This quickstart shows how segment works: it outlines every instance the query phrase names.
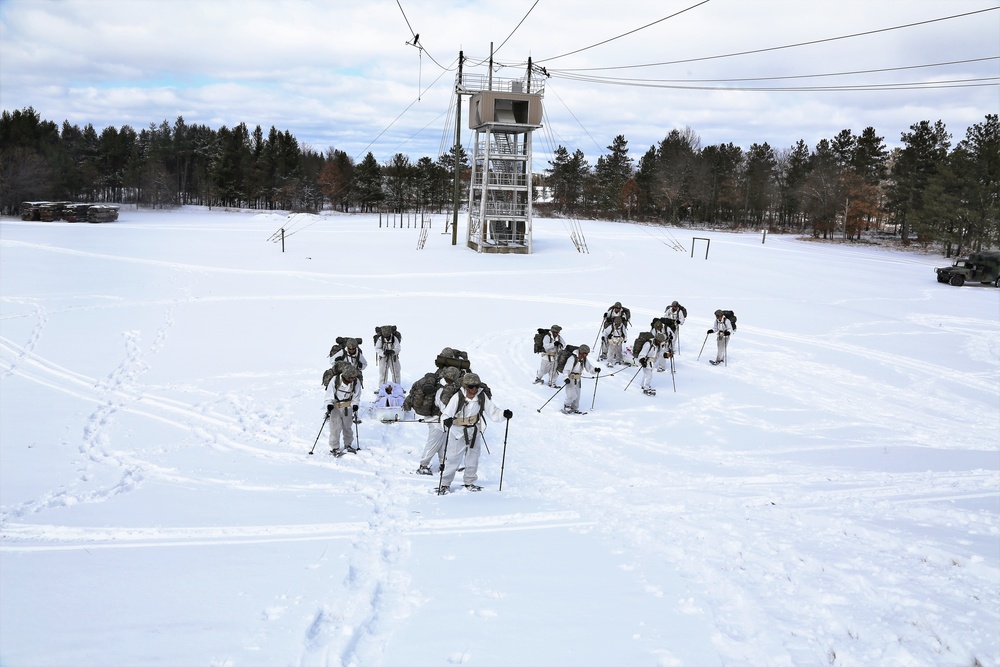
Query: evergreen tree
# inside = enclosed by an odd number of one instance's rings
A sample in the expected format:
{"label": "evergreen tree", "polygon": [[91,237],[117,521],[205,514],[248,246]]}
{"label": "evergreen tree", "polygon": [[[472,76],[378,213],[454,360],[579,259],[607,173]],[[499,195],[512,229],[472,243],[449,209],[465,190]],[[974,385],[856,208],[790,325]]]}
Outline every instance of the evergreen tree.
{"label": "evergreen tree", "polygon": [[626,209],[622,190],[624,185],[632,176],[633,169],[631,156],[629,158],[627,141],[623,135],[617,135],[607,148],[609,153],[600,157],[595,168],[595,174],[598,191],[598,207],[602,212],[614,216],[618,216]]}
{"label": "evergreen tree", "polygon": [[362,212],[374,211],[383,199],[381,167],[370,151],[356,168],[354,187]]}
{"label": "evergreen tree", "polygon": [[928,182],[937,172],[948,153],[951,135],[947,132],[943,123],[939,120],[932,124],[925,120],[910,126],[910,132],[901,133],[901,140],[904,145],[892,169],[892,184],[889,191],[890,203],[897,221],[901,226],[901,237],[904,242],[908,242],[911,220],[916,217],[924,206],[924,195]]}

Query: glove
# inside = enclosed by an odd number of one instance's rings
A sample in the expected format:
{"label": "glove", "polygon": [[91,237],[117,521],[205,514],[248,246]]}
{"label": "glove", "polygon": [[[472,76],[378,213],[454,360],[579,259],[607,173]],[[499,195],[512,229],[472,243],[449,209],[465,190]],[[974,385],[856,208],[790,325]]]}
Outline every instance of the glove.
{"label": "glove", "polygon": [[334,406],[332,405],[334,404],[327,404],[326,410],[326,414],[329,415],[331,414]]}
{"label": "glove", "polygon": [[708,331],[707,329],[707,334],[709,334],[713,333],[714,330],[713,329],[709,329]]}
{"label": "glove", "polygon": [[673,357],[673,353],[667,353],[663,356],[668,359],[669,359]]}
{"label": "glove", "polygon": [[569,384],[570,380],[568,377],[564,379],[564,384]]}
{"label": "glove", "polygon": [[599,367],[595,367],[594,372],[599,375],[601,372],[601,368]]}
{"label": "glove", "polygon": [[559,342],[555,342],[554,345],[554,347],[558,349],[563,347],[563,344]]}
{"label": "glove", "polygon": [[648,362],[649,361],[645,358],[641,358],[643,359],[640,359],[640,365],[644,368],[647,366]]}
{"label": "glove", "polygon": [[450,418],[445,418],[442,423],[443,423],[446,428],[450,428],[453,424],[453,418],[448,417]]}
{"label": "glove", "polygon": [[723,332],[723,334],[724,336],[729,337],[731,334],[731,332],[727,331]]}
{"label": "glove", "polygon": [[503,417],[508,420],[512,418],[513,414],[511,410],[507,409],[506,408],[503,412]]}
{"label": "glove", "polygon": [[359,406],[357,405],[353,405],[352,408],[352,412],[356,414],[358,411],[359,410]]}

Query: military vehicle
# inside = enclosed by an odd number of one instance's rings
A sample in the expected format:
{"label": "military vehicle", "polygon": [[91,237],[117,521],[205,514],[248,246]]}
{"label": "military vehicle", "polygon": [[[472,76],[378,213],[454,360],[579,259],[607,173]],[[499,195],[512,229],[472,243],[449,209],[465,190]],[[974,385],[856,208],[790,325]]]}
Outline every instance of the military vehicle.
{"label": "military vehicle", "polygon": [[938,282],[945,283],[955,286],[961,286],[967,281],[975,281],[984,284],[991,284],[1000,288],[1000,251],[986,252],[972,253],[966,258],[957,260],[951,267],[935,268]]}

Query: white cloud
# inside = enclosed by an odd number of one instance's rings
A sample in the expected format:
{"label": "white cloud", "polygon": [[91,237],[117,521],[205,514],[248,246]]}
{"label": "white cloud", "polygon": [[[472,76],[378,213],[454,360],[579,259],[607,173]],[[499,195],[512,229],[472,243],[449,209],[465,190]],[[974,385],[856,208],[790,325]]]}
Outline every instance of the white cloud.
{"label": "white cloud", "polygon": [[[995,7],[981,0],[935,0],[873,3],[857,0],[815,2],[714,0],[625,37],[554,60],[547,59],[598,44],[697,3],[586,0],[564,3],[423,1],[365,3],[126,0],[5,0],[0,9],[0,107],[9,110],[32,106],[48,121],[143,126],[183,115],[188,123],[272,125],[322,152],[331,144],[354,155],[392,125],[371,149],[381,159],[398,149],[416,156],[439,153],[455,74],[435,65],[451,65],[462,48],[471,63],[488,57],[491,40],[497,49],[497,76],[520,76],[528,55],[552,71],[696,59],[855,34]],[[845,128],[859,131],[870,125],[891,144],[915,121],[941,119],[958,138],[967,126],[1000,109],[996,60],[951,67],[745,84],[807,86],[993,77],[992,87],[882,92],[750,92],[627,87],[551,78],[546,103],[549,140],[582,150],[593,160],[616,134],[625,134],[635,157],[674,128],[691,127],[708,144],[731,142],[746,147],[757,141],[782,149],[802,138],[810,145]],[[898,67],[1000,55],[1000,10],[974,16],[795,48],[648,68],[586,72],[603,76],[687,80],[709,79],[805,75]],[[404,43],[412,38],[407,19],[427,51],[422,54]],[[422,99],[395,120],[420,94]]]}

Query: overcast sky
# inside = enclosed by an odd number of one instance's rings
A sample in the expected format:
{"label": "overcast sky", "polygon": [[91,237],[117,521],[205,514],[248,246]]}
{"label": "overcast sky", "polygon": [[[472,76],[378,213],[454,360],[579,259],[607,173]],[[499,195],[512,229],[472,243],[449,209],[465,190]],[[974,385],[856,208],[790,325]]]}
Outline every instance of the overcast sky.
{"label": "overcast sky", "polygon": [[[846,128],[858,133],[871,125],[890,147],[899,145],[900,134],[920,120],[942,120],[958,142],[969,125],[1000,109],[1000,2],[989,0],[477,0],[0,0],[0,107],[9,111],[31,106],[47,121],[139,128],[183,116],[188,124],[274,126],[320,152],[334,146],[359,159],[369,150],[382,162],[397,153],[438,156],[454,141],[454,70],[460,49],[465,51],[467,71],[486,73],[491,41],[495,49],[495,77],[523,77],[528,57],[547,70],[544,129],[535,134],[536,170],[545,168],[544,156],[559,144],[584,151],[593,163],[617,134],[624,134],[635,160],[673,129],[692,128],[704,146],[730,142],[746,148],[756,141],[783,150],[802,138],[810,147]],[[471,133],[463,122],[463,143],[468,146]],[[410,45],[416,32],[423,50]],[[896,84],[896,90],[870,88]]]}

